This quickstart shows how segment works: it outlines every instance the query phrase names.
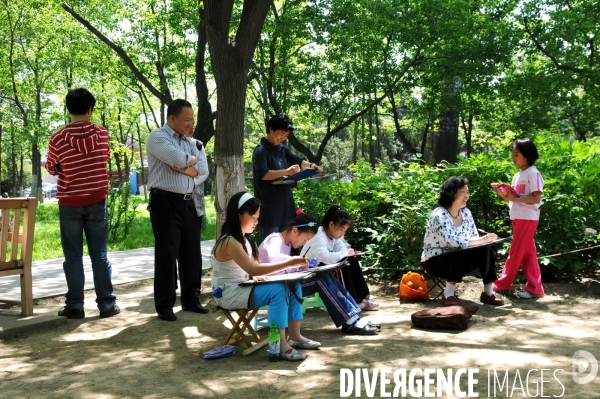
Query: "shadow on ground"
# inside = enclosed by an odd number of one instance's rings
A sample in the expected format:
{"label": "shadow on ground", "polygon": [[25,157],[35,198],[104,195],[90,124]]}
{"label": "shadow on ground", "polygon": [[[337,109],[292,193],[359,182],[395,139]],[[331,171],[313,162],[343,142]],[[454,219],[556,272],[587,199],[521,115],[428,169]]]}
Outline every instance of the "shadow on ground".
{"label": "shadow on ground", "polygon": [[[182,311],[177,306],[178,322],[159,321],[154,312],[152,286],[145,284],[122,287],[117,292],[122,313],[114,318],[100,319],[91,295],[86,298],[86,319],[70,320],[66,325],[13,338],[0,344],[0,391],[3,398],[31,397],[64,398],[158,398],[277,397],[340,397],[340,369],[402,369],[447,369],[474,368],[479,370],[474,390],[481,397],[494,397],[492,390],[488,395],[488,369],[493,382],[494,369],[502,381],[508,369],[508,384],[501,390],[497,384],[495,397],[522,397],[535,395],[542,379],[539,369],[550,369],[544,373],[544,396],[561,396],[565,398],[590,398],[600,391],[600,375],[587,385],[575,385],[571,373],[572,356],[576,350],[587,350],[600,360],[600,298],[592,291],[581,296],[570,287],[546,287],[549,295],[538,300],[527,301],[508,296],[509,304],[496,308],[478,303],[480,285],[473,283],[463,284],[462,302],[481,306],[466,331],[434,331],[411,328],[410,314],[424,308],[439,306],[439,302],[417,303],[399,303],[396,284],[374,286],[374,298],[381,303],[380,310],[365,313],[363,317],[384,326],[380,335],[367,337],[342,335],[322,309],[308,309],[303,322],[305,335],[324,344],[319,351],[309,351],[309,358],[302,362],[268,362],[266,347],[247,357],[240,357],[241,345],[234,357],[209,361],[202,358],[203,352],[218,346],[227,331],[225,317],[219,313],[205,315]],[[58,301],[47,301],[35,308],[36,313],[55,313],[61,305]],[[467,379],[463,377],[460,390],[467,390]],[[393,375],[392,380],[386,390],[391,393],[394,387]],[[362,382],[361,397],[368,397]],[[417,373],[417,380],[423,382],[423,373]],[[378,384],[374,397],[382,395]],[[203,294],[203,302],[208,301],[208,294]],[[506,394],[509,385],[512,395]]]}

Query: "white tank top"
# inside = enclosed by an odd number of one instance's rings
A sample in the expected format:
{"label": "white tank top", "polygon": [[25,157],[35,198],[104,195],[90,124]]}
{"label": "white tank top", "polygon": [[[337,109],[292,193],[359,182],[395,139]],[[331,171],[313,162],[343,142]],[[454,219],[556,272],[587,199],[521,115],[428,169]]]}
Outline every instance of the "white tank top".
{"label": "white tank top", "polygon": [[[212,287],[213,291],[219,287],[222,289],[222,297],[214,300],[222,307],[228,309],[248,308],[248,300],[253,286],[239,286],[239,284],[249,280],[249,276],[233,259],[226,261],[219,261],[214,254],[211,255],[212,275]],[[248,253],[251,254],[252,250],[250,243],[245,239],[245,246]]]}

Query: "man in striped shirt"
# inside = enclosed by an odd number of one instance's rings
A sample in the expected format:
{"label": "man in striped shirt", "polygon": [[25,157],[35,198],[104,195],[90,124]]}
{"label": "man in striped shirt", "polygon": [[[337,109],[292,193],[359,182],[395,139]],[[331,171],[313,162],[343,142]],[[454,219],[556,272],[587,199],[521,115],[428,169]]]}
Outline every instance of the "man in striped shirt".
{"label": "man in striped shirt", "polygon": [[106,128],[91,123],[90,118],[96,102],[94,97],[87,89],[80,88],[69,91],[66,97],[66,107],[70,114],[71,123],[53,134],[50,139],[45,167],[50,174],[58,176],[57,191],[60,219],[61,242],[65,259],[63,266],[68,288],[65,298],[65,306],[57,314],[69,318],[84,318],[84,285],[85,279],[83,267],[83,233],[85,232],[89,254],[92,262],[97,305],[100,311],[100,317],[110,317],[121,312],[116,303],[111,278],[112,266],[107,257],[107,211],[105,202],[109,187],[108,175],[106,166],[109,155],[109,138]]}
{"label": "man in striped shirt", "polygon": [[177,318],[173,311],[176,300],[176,271],[178,265],[181,291],[181,309],[201,313],[208,313],[208,309],[199,304],[199,294],[201,267],[200,240],[200,223],[193,200],[194,178],[199,173],[205,172],[198,161],[201,155],[196,146],[185,134],[194,124],[194,115],[191,104],[187,100],[176,99],[167,108],[167,123],[162,127],[151,132],[146,143],[149,169],[148,186],[150,190],[150,214],[155,241],[155,274],[154,285],[155,307],[160,319],[174,322]]}

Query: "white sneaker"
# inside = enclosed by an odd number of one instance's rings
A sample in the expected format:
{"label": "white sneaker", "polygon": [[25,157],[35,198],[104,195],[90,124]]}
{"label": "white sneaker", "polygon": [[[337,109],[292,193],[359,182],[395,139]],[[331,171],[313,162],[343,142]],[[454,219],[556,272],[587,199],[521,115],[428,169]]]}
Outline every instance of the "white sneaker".
{"label": "white sneaker", "polygon": [[380,304],[373,301],[368,297],[367,296],[361,303],[361,305],[365,305],[360,309],[367,311],[368,310],[372,310],[378,307],[379,305]]}
{"label": "white sneaker", "polygon": [[538,298],[542,297],[544,295],[534,295],[524,290],[522,291],[517,292],[517,296],[523,299],[527,299]]}

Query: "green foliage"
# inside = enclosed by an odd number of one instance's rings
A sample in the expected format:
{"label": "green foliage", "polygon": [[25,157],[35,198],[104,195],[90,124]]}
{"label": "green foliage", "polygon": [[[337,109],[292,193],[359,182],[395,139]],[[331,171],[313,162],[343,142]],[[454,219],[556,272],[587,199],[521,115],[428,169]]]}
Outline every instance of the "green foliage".
{"label": "green foliage", "polygon": [[[319,182],[302,181],[297,188],[295,196],[298,206],[319,219],[331,205],[338,204],[354,217],[353,226],[347,234],[347,239],[355,249],[371,249],[374,254],[365,262],[380,276],[397,276],[406,270],[419,270],[425,226],[430,213],[436,206],[438,191],[442,182],[452,175],[469,178],[471,196],[469,205],[479,229],[498,233],[502,237],[513,234],[507,204],[490,189],[490,182],[511,182],[512,176],[518,171],[511,162],[508,146],[500,151],[483,153],[442,168],[433,168],[415,163],[381,164],[374,171],[363,160],[352,166],[352,179],[325,179]],[[600,140],[590,140],[587,144],[560,139],[543,132],[534,139],[540,152],[540,158],[536,164],[546,181],[540,221],[536,236],[541,267],[545,275],[588,273],[599,266],[598,257],[600,250],[596,249],[546,258],[544,256],[563,253],[596,245],[600,239],[600,235],[584,236],[585,227],[599,230],[600,206],[596,200],[600,195],[600,187],[597,182],[600,177]],[[499,261],[503,261],[507,255],[507,245],[500,253]]]}
{"label": "green foliage", "polygon": [[[118,187],[111,189],[107,198],[108,222],[108,242],[120,241],[128,235],[132,223],[136,215],[136,211],[137,203],[134,198],[130,193],[130,182],[120,183]],[[114,187],[114,180],[111,179],[110,186]]]}
{"label": "green foliage", "polygon": [[[36,211],[36,226],[33,251],[33,261],[60,258],[64,256],[62,250],[60,236],[59,214],[57,202],[49,202],[43,204],[39,204]],[[127,235],[120,240],[108,243],[108,252],[150,247],[154,246],[154,237],[147,207],[147,203],[143,203],[143,196],[132,196],[129,201],[136,204],[136,215],[131,224]],[[206,229],[201,232],[201,239],[206,240],[216,239],[216,213],[213,204],[215,199],[211,196],[205,197]],[[87,246],[84,244],[84,252],[87,256]]]}

